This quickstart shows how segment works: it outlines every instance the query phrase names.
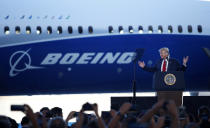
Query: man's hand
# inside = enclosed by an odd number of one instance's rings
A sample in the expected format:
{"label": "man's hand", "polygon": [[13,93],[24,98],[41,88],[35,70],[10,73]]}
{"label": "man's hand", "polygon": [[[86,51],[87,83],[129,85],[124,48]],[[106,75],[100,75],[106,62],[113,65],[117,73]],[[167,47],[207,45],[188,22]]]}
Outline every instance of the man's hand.
{"label": "man's hand", "polygon": [[29,105],[25,104],[24,105],[24,109],[25,109],[24,113],[28,116],[34,116],[35,114],[34,115],[33,111]]}
{"label": "man's hand", "polygon": [[98,110],[98,106],[95,102],[95,104],[92,104],[93,109],[97,117],[99,117]]}
{"label": "man's hand", "polygon": [[120,108],[120,112],[121,114],[125,114],[131,107],[132,105],[129,103],[124,103]]}
{"label": "man's hand", "polygon": [[189,59],[189,56],[185,56],[187,57],[183,57],[183,64],[185,67]]}
{"label": "man's hand", "polygon": [[71,112],[70,112],[66,119],[66,123],[67,122],[75,116],[73,115],[77,112],[73,111]]}
{"label": "man's hand", "polygon": [[178,113],[176,105],[174,101],[170,100],[168,106],[167,104],[167,108],[170,115],[171,114],[172,117],[178,117]]}
{"label": "man's hand", "polygon": [[111,109],[110,113],[113,119],[113,117],[118,113],[113,109]]}
{"label": "man's hand", "polygon": [[145,65],[144,61],[139,61],[138,63],[141,68],[144,68],[145,66]]}
{"label": "man's hand", "polygon": [[158,101],[155,105],[154,104],[152,108],[156,111],[160,111],[158,110],[162,108],[165,101],[166,100],[161,99],[163,100]]}
{"label": "man's hand", "polygon": [[25,111],[24,112],[26,115],[30,120],[34,128],[39,128],[39,125],[38,124],[36,115],[33,113],[33,111],[29,105],[25,104],[24,103],[24,107]]}

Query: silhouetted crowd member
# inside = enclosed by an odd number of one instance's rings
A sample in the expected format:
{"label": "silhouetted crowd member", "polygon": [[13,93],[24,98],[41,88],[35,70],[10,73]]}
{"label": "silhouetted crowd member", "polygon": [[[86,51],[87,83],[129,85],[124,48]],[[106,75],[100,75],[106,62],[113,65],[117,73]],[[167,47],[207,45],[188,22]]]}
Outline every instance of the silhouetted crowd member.
{"label": "silhouetted crowd member", "polygon": [[49,121],[48,128],[67,128],[66,124],[62,117],[55,117],[53,118]]}
{"label": "silhouetted crowd member", "polygon": [[22,128],[26,128],[30,127],[30,121],[28,117],[26,116],[24,116],[21,121],[21,124]]}
{"label": "silhouetted crowd member", "polygon": [[201,106],[198,111],[199,123],[199,124],[201,128],[205,127],[206,128],[210,128],[210,111],[208,107],[206,106]]}
{"label": "silhouetted crowd member", "polygon": [[41,112],[43,116],[46,117],[47,117],[50,111],[51,110],[47,107],[43,107],[40,111],[40,114]]}
{"label": "silhouetted crowd member", "polygon": [[9,117],[8,117],[11,124],[11,128],[18,128],[18,126],[17,122],[13,119]]}
{"label": "silhouetted crowd member", "polygon": [[8,117],[4,116],[1,116],[0,114],[0,128],[10,128],[11,126],[11,124]]}
{"label": "silhouetted crowd member", "polygon": [[52,115],[52,117],[63,117],[62,109],[58,107],[55,107],[50,110],[50,111]]}
{"label": "silhouetted crowd member", "polygon": [[[198,117],[199,121],[196,121],[194,116],[186,112],[185,107],[177,107],[173,101],[167,101],[161,100],[163,101],[159,101],[155,104],[149,109],[145,111],[138,111],[135,106],[129,103],[125,103],[120,106],[119,110],[114,110],[103,112],[101,116],[99,116],[98,109],[98,105],[96,104],[85,103],[81,108],[80,112],[71,111],[65,120],[63,118],[63,113],[61,108],[57,107],[50,109],[46,107],[42,108],[39,112],[34,113],[32,109],[31,109],[29,105],[23,105],[21,111],[26,114],[22,119],[21,124],[23,128],[210,128],[210,111],[207,106],[203,106],[199,108],[198,113]],[[0,128],[17,128],[18,126],[15,120],[5,116],[0,116]],[[68,122],[75,117],[76,121],[70,126],[68,126]],[[92,111],[94,114],[87,114],[86,111]]]}

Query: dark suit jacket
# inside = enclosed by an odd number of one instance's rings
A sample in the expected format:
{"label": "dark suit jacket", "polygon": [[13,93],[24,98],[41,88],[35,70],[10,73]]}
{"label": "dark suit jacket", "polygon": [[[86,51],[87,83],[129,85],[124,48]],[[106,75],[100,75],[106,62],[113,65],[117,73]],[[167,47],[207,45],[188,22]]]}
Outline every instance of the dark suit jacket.
{"label": "dark suit jacket", "polygon": [[[173,71],[185,71],[187,67],[183,66],[185,65],[180,65],[178,61],[175,59],[171,58],[168,60],[169,64],[168,62],[168,67],[167,71],[170,71],[168,72]],[[161,71],[161,69],[162,59],[160,59],[155,65],[154,67],[149,67],[145,65],[146,66],[142,69],[149,72],[156,72]]]}

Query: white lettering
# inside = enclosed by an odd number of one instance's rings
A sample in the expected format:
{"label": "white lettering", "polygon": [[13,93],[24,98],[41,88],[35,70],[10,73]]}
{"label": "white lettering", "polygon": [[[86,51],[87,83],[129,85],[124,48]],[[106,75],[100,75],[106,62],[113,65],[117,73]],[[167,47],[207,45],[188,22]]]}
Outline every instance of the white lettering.
{"label": "white lettering", "polygon": [[127,64],[133,61],[132,60],[132,59],[135,53],[133,52],[125,52],[125,54],[124,52],[118,60],[117,63],[120,64]]}
{"label": "white lettering", "polygon": [[106,62],[107,60],[107,63],[112,64],[110,63],[114,63],[115,60],[119,57],[120,53],[121,52],[117,52],[113,57],[113,53],[109,52],[108,52],[100,62],[100,64],[102,64]]}
{"label": "white lettering", "polygon": [[118,52],[114,53],[110,52],[106,53],[106,54],[102,52],[98,52],[100,53],[83,53],[80,57],[80,53],[66,53],[62,58],[62,53],[49,53],[44,59],[41,63],[41,65],[49,65],[56,64],[59,60],[59,64],[94,64],[98,64],[96,63],[102,64],[106,63],[108,64],[112,64],[115,62],[118,64],[128,64],[132,62],[132,59],[135,53],[133,52],[126,52],[122,53]]}
{"label": "white lettering", "polygon": [[92,59],[91,64],[96,64],[101,58],[104,54],[105,53],[97,53],[97,54],[93,60]]}
{"label": "white lettering", "polygon": [[77,62],[77,64],[88,64],[88,60],[91,60],[93,58],[91,57],[95,55],[95,53],[83,53],[83,54]]}
{"label": "white lettering", "polygon": [[79,56],[79,53],[69,53],[65,54],[65,55],[61,60],[59,63],[62,64],[73,64]]}
{"label": "white lettering", "polygon": [[49,53],[42,62],[41,65],[55,64],[56,64],[62,55],[61,53]]}

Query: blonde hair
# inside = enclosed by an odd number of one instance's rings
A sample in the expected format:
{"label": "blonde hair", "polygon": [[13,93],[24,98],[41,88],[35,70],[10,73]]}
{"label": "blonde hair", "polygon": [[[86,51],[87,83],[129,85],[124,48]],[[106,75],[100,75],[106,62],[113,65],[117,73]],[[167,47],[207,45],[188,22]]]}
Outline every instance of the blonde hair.
{"label": "blonde hair", "polygon": [[160,47],[159,52],[160,52],[164,50],[165,51],[169,54],[169,48],[165,47],[161,48]]}

